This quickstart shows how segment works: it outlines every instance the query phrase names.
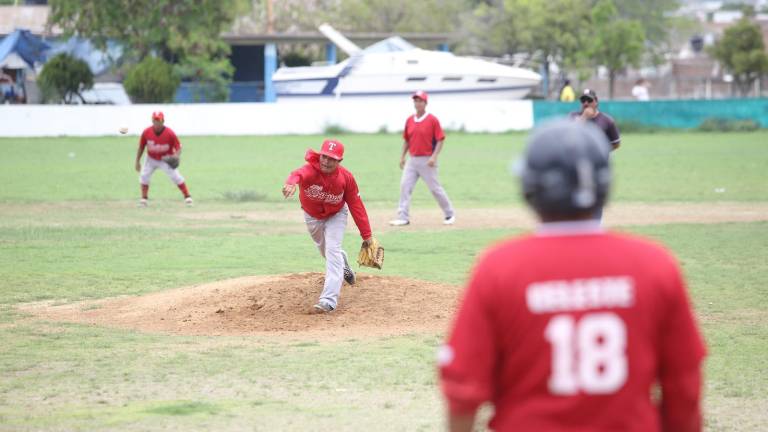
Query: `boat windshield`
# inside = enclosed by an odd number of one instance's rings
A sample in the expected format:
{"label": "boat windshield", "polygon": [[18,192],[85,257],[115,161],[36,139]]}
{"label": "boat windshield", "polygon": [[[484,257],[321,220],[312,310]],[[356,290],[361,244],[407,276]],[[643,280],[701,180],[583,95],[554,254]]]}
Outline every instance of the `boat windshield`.
{"label": "boat windshield", "polygon": [[393,36],[373,44],[365,48],[362,52],[367,54],[372,53],[378,53],[391,52],[406,51],[415,49],[416,47],[404,39],[399,36]]}

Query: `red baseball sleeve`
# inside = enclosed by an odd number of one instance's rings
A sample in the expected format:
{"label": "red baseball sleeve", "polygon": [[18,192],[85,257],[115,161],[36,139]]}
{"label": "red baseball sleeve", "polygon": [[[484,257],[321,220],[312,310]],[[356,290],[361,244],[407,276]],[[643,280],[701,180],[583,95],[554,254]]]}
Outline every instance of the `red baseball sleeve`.
{"label": "red baseball sleeve", "polygon": [[169,130],[171,137],[171,147],[173,148],[173,152],[174,154],[178,152],[181,148],[182,147],[180,142],[178,138],[175,133],[171,130]]}
{"label": "red baseball sleeve", "polygon": [[669,278],[670,288],[664,313],[665,321],[661,327],[660,374],[660,382],[662,389],[662,400],[661,407],[662,427],[663,431],[700,431],[702,427],[701,407],[700,403],[702,378],[701,373],[701,363],[706,354],[705,344],[696,324],[686,291],[685,285],[676,264],[672,262],[672,268]]}
{"label": "red baseball sleeve", "polygon": [[452,414],[462,414],[473,413],[481,403],[490,399],[492,395],[493,372],[495,367],[496,345],[491,319],[490,304],[485,297],[492,287],[483,259],[475,268],[454,323],[447,344],[442,347],[438,355],[442,391],[448,403],[448,408]]}
{"label": "red baseball sleeve", "polygon": [[403,137],[404,141],[406,141],[406,143],[409,139],[409,130],[408,132],[409,119],[406,119],[405,126],[404,124]]}
{"label": "red baseball sleeve", "polygon": [[433,124],[434,132],[434,136],[435,140],[440,141],[444,140],[445,139],[445,135],[440,123],[436,116],[431,116],[434,120]]}
{"label": "red baseball sleeve", "polygon": [[363,240],[370,238],[372,233],[366,209],[360,196],[359,189],[354,177],[351,173],[347,173],[346,185],[344,194],[345,200],[348,206],[353,219],[359,231]]}
{"label": "red baseball sleeve", "polygon": [[305,165],[291,172],[284,183],[289,184],[300,184],[303,178],[307,178],[310,172],[311,168],[310,164],[305,164]]}

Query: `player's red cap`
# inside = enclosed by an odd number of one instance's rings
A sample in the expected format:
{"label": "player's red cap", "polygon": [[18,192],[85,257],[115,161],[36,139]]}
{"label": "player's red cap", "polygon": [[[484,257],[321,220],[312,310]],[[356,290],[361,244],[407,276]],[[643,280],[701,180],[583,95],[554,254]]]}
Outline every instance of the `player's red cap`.
{"label": "player's red cap", "polygon": [[164,115],[162,111],[156,111],[152,113],[152,120],[159,120],[164,121]]}
{"label": "player's red cap", "polygon": [[419,98],[425,101],[426,103],[428,100],[428,95],[425,91],[421,90],[418,90],[412,94],[412,98]]}
{"label": "player's red cap", "polygon": [[342,161],[344,152],[344,147],[341,142],[336,140],[328,139],[323,142],[319,154],[324,155],[337,160]]}

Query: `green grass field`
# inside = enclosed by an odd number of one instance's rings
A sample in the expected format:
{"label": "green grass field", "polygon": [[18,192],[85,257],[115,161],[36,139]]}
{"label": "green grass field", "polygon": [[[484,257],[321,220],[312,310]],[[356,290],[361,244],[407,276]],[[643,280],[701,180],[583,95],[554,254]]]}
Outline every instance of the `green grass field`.
{"label": "green grass field", "polygon": [[[181,169],[197,204],[184,209],[177,189],[158,171],[152,181],[150,209],[135,208],[139,190],[133,166],[137,137],[0,139],[0,381],[0,431],[51,430],[425,430],[439,430],[443,424],[443,407],[436,384],[434,354],[444,335],[416,333],[398,337],[362,337],[338,340],[281,340],[276,337],[197,337],[164,335],[37,320],[15,309],[21,303],[45,300],[63,302],[138,294],[241,276],[322,270],[309,237],[293,221],[203,217],[211,213],[236,215],[247,212],[300,211],[295,200],[284,202],[279,190],[289,171],[301,165],[306,147],[318,147],[323,137],[181,137],[185,147]],[[620,226],[621,230],[649,236],[671,248],[682,264],[708,344],[705,393],[706,424],[709,431],[760,431],[768,422],[768,362],[768,296],[768,216],[761,214],[768,204],[768,132],[737,134],[672,133],[623,136],[623,147],[613,155],[616,181],[614,205],[675,206],[730,206],[759,215],[749,221],[707,220],[704,214],[697,223],[660,223]],[[492,242],[522,231],[503,227],[462,228],[462,210],[493,208],[518,212],[522,205],[514,178],[509,173],[510,162],[520,153],[526,135],[450,134],[441,162],[441,179],[458,210],[459,224],[451,229],[382,230],[377,236],[387,247],[387,264],[381,273],[462,285],[477,253]],[[399,192],[398,160],[401,142],[397,135],[351,135],[338,137],[348,146],[344,165],[355,173],[368,209],[394,212]],[[437,207],[425,187],[419,183],[413,200],[416,210]],[[360,245],[355,231],[345,237],[347,251]],[[240,196],[258,197],[256,201],[237,201]]]}

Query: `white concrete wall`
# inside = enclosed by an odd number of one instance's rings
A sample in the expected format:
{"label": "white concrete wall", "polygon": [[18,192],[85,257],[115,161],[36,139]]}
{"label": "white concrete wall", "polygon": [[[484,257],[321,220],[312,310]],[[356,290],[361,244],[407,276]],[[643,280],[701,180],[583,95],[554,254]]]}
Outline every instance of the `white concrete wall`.
{"label": "white concrete wall", "polygon": [[[257,103],[209,104],[129,105],[116,106],[104,105],[68,106],[62,105],[0,105],[0,137],[62,136],[99,136],[116,135],[121,127],[128,127],[128,134],[137,135],[151,124],[150,115],[155,109],[164,111],[167,125],[182,136],[201,135],[267,135],[290,134],[322,134],[328,126],[337,126],[351,132],[374,133],[383,130],[391,132],[402,131],[406,117],[414,112],[410,98],[399,99],[310,101],[306,102],[292,101],[271,104]],[[438,101],[434,97],[427,109],[438,117],[445,129],[472,132],[499,132],[530,129],[533,125],[533,106],[531,101]]]}

